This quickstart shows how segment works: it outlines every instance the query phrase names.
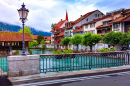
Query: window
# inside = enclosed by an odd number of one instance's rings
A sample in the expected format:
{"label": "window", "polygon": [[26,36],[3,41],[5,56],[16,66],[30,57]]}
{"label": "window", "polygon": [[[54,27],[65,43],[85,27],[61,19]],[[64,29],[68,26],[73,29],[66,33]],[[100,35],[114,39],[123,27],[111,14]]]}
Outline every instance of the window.
{"label": "window", "polygon": [[95,27],[95,23],[91,23],[93,24],[90,24],[90,28]]}
{"label": "window", "polygon": [[95,30],[91,30],[90,33],[93,33],[91,34],[95,33]]}
{"label": "window", "polygon": [[97,17],[97,14],[95,14],[95,17]]}
{"label": "window", "polygon": [[88,19],[86,19],[86,22],[88,22]]}
{"label": "window", "polygon": [[109,22],[103,22],[103,24],[104,26],[109,24]]}
{"label": "window", "polygon": [[88,25],[85,25],[85,28],[88,28]]}
{"label": "window", "polygon": [[100,17],[99,13],[98,16],[99,17]]}
{"label": "window", "polygon": [[120,28],[120,23],[114,23],[113,28],[115,29]]}

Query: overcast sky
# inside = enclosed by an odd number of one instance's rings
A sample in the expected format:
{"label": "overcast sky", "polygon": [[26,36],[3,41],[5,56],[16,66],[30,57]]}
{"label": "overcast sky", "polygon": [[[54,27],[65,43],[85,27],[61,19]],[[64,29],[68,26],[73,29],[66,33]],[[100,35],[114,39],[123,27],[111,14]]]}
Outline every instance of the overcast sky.
{"label": "overcast sky", "polygon": [[25,24],[28,26],[34,27],[35,29],[49,32],[51,29],[51,25],[52,23],[56,23],[62,19],[65,19],[66,11],[67,9],[69,21],[73,21],[80,17],[80,15],[84,15],[86,13],[97,9],[104,13],[121,8],[130,8],[130,0],[0,0],[0,21],[12,24],[19,25],[21,26],[21,21],[19,21],[19,16],[17,10],[17,9],[21,8],[22,3],[24,2],[26,6],[27,9],[29,9],[28,20]]}

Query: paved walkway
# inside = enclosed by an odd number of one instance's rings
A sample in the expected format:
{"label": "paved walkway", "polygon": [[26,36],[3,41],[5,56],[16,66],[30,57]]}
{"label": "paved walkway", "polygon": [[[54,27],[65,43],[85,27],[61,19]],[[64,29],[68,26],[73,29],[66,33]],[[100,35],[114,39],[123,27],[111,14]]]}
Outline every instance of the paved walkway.
{"label": "paved walkway", "polygon": [[72,78],[68,78],[60,79],[45,81],[34,82],[30,83],[16,85],[19,86],[130,86],[130,71],[125,71],[127,72],[123,72],[113,73],[100,75],[88,76],[80,77]]}

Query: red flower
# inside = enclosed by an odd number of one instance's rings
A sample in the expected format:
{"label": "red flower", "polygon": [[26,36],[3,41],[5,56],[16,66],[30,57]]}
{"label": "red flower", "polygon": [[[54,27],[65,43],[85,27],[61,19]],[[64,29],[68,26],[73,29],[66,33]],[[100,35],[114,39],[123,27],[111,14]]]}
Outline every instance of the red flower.
{"label": "red flower", "polygon": [[111,50],[110,49],[110,51],[111,51]]}
{"label": "red flower", "polygon": [[97,49],[96,50],[97,52]]}
{"label": "red flower", "polygon": [[59,50],[58,48],[57,51]]}
{"label": "red flower", "polygon": [[71,50],[71,49],[70,48],[70,50]]}
{"label": "red flower", "polygon": [[66,48],[65,50],[67,50]]}
{"label": "red flower", "polygon": [[105,51],[105,48],[104,49]]}
{"label": "red flower", "polygon": [[114,44],[113,44],[114,46],[116,45]]}

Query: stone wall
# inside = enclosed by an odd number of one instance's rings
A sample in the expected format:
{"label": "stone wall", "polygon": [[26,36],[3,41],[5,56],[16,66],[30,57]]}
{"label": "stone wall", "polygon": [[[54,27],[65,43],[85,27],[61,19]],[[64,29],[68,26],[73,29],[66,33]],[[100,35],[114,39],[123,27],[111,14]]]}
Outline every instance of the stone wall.
{"label": "stone wall", "polygon": [[20,56],[9,56],[7,57],[8,63],[8,74],[10,77],[21,76],[27,75],[40,74],[40,64],[39,57],[40,59],[39,55],[30,55],[24,56],[18,55]]}

